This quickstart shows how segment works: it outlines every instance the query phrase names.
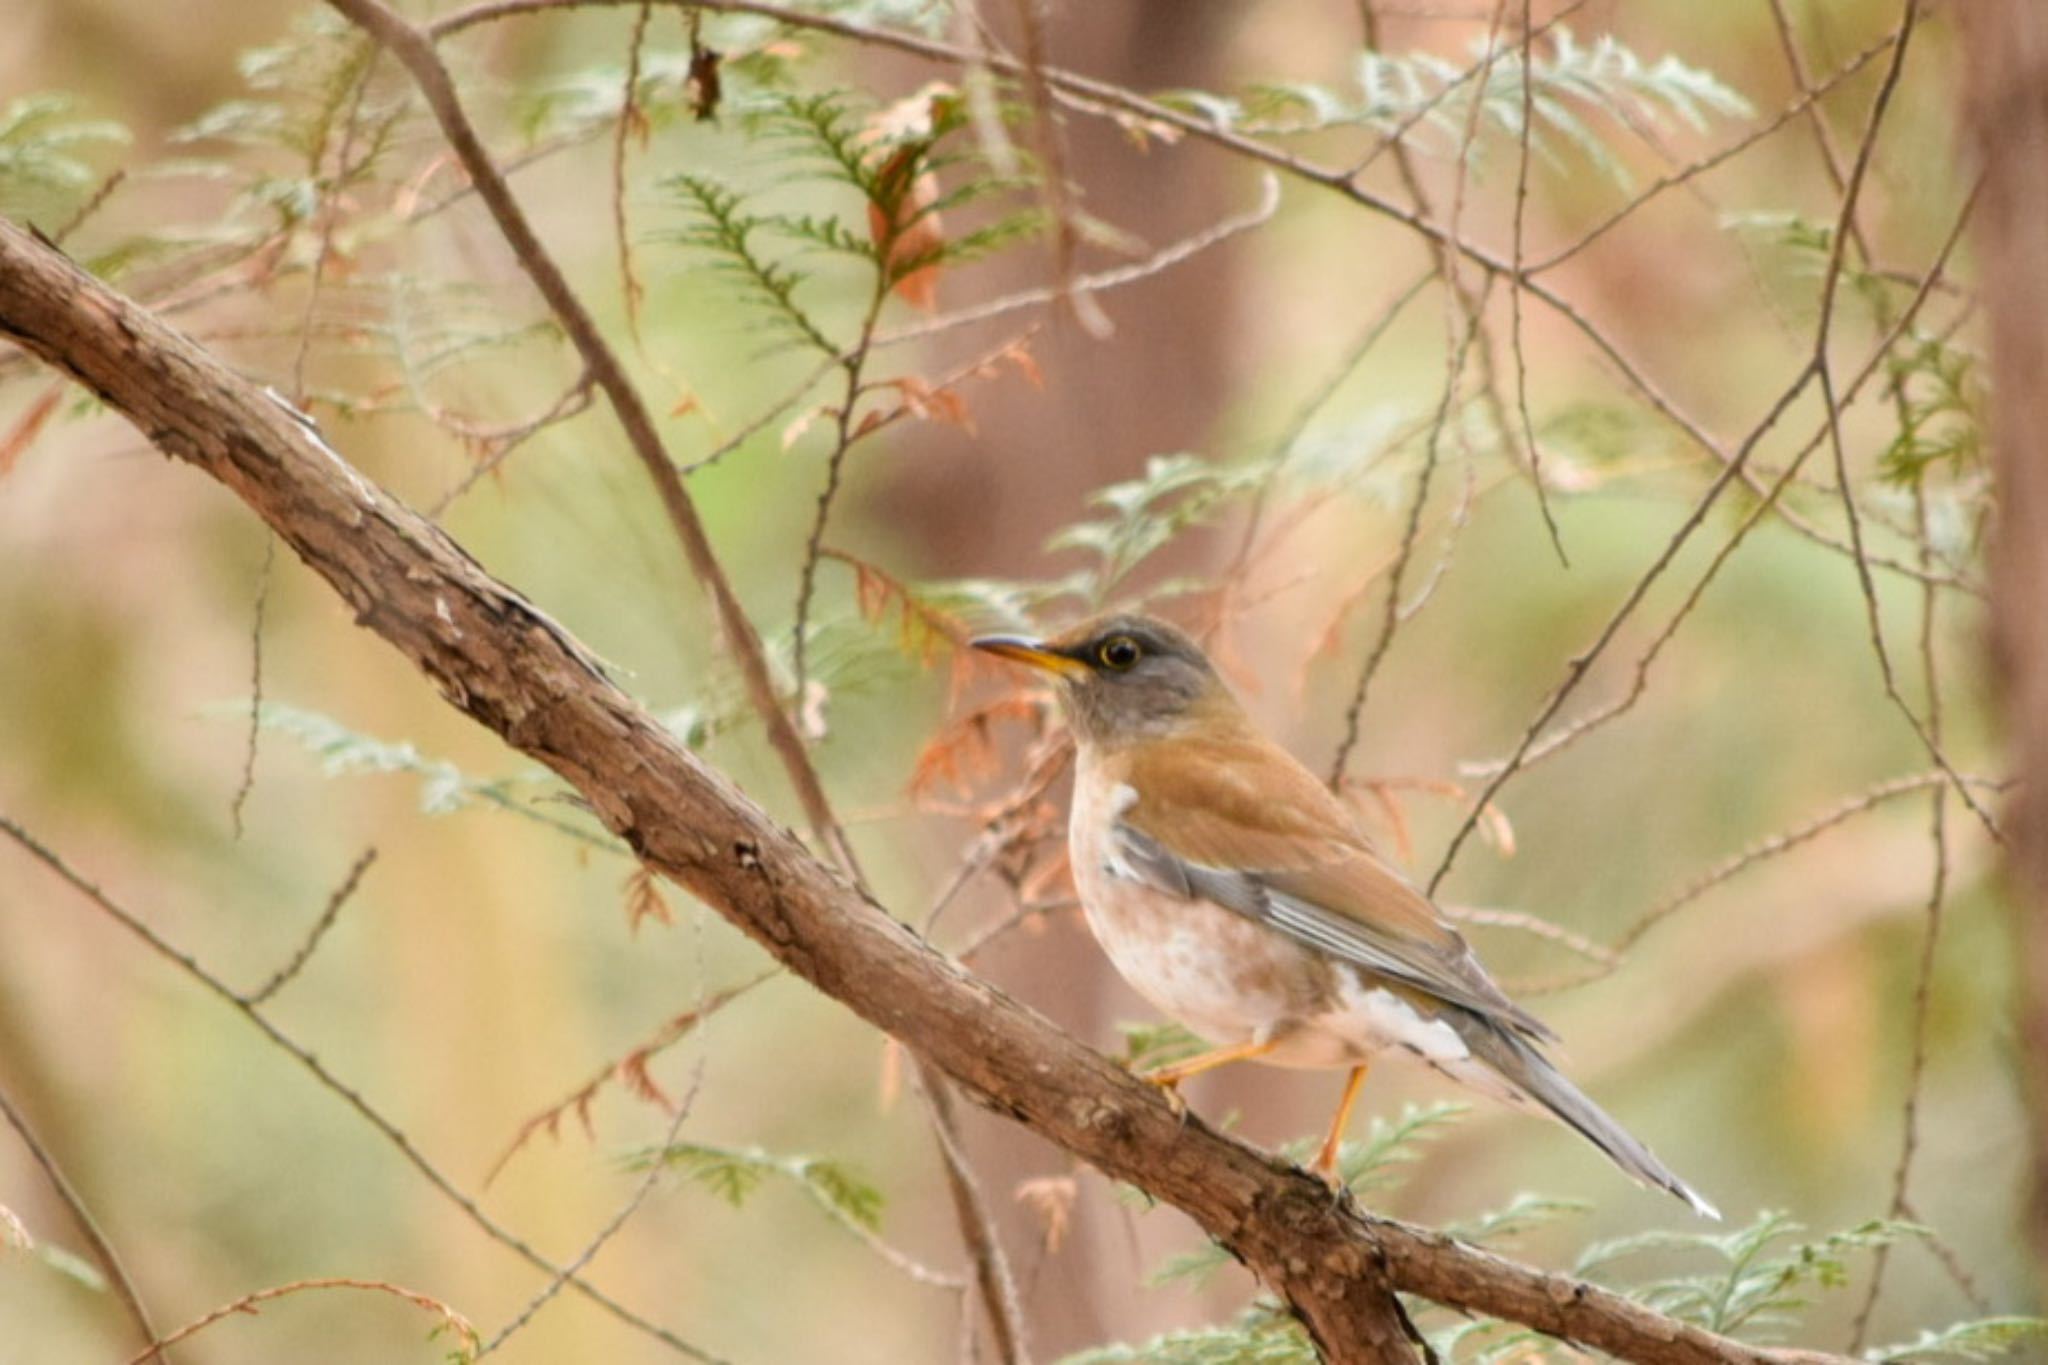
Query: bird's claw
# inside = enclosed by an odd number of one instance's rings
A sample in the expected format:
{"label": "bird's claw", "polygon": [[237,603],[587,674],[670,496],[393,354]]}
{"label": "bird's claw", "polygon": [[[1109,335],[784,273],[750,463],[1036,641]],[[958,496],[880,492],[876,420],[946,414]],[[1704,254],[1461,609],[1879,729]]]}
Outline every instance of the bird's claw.
{"label": "bird's claw", "polygon": [[1170,1109],[1184,1126],[1188,1116],[1188,1104],[1178,1089],[1182,1078],[1176,1075],[1155,1073],[1139,1073],[1138,1079],[1157,1090]]}

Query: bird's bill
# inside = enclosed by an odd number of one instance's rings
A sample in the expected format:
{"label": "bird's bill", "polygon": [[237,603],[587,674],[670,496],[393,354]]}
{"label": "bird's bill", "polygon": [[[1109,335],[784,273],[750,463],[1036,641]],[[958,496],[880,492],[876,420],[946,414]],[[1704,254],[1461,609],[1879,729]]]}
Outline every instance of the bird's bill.
{"label": "bird's bill", "polygon": [[1009,635],[991,635],[975,638],[969,642],[973,648],[1039,669],[1064,676],[1078,676],[1087,672],[1086,664],[1049,648],[1044,642],[1026,637]]}

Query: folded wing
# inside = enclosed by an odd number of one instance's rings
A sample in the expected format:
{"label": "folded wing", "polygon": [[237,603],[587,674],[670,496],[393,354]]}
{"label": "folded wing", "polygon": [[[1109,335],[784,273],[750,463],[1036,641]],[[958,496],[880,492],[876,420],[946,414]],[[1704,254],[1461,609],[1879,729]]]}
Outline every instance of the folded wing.
{"label": "folded wing", "polygon": [[1462,936],[1445,921],[1422,892],[1374,852],[1343,806],[1288,754],[1264,742],[1235,741],[1235,751],[1191,756],[1182,745],[1133,760],[1133,768],[1171,763],[1172,772],[1133,771],[1132,788],[1147,794],[1121,813],[1112,831],[1122,871],[1174,896],[1204,899],[1269,926],[1308,947],[1539,1040],[1555,1038],[1545,1025],[1509,1000],[1486,974]]}

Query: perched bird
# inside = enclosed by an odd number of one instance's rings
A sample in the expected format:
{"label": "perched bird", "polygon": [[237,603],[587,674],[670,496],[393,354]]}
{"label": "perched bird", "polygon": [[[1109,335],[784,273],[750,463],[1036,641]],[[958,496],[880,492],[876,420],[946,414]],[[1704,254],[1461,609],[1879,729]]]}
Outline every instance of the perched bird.
{"label": "perched bird", "polygon": [[1146,1077],[1170,1091],[1186,1078],[1232,1061],[1251,1060],[1293,1068],[1349,1068],[1348,1082],[1314,1169],[1333,1179],[1344,1129],[1374,1054],[1399,1047],[1456,1081],[1516,1107],[1540,1107],[1582,1134],[1631,1176],[1676,1195],[1708,1218],[1719,1213],[1568,1080],[1538,1050],[1556,1035],[1505,996],[1425,894],[1377,854],[1347,808],[1295,758],[1261,733],[1196,644],[1177,629],[1145,616],[1112,614],[1047,640],[986,635],[974,647],[1055,676],[1079,753],[1068,836],[1073,874],[1090,928],[1124,978],[1154,1006],[1216,1047]]}

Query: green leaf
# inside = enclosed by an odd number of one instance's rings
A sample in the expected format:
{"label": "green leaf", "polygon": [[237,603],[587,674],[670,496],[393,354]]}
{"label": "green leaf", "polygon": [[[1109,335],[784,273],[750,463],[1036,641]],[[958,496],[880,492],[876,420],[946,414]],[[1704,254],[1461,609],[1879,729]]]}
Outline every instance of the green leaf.
{"label": "green leaf", "polygon": [[129,141],[128,131],[117,122],[79,117],[75,100],[63,93],[42,93],[18,97],[0,106],[0,212],[26,217],[46,207],[65,210],[102,177],[101,173],[83,153],[90,147],[122,145]]}
{"label": "green leaf", "polygon": [[[1353,1191],[1385,1190],[1399,1185],[1403,1172],[1399,1169],[1420,1159],[1423,1146],[1446,1133],[1469,1113],[1472,1106],[1454,1102],[1441,1102],[1422,1105],[1407,1104],[1397,1118],[1374,1117],[1363,1141],[1345,1141],[1340,1147],[1338,1172]],[[1297,1160],[1308,1153],[1309,1142],[1292,1144],[1288,1150]]]}
{"label": "green leaf", "polygon": [[1125,1041],[1124,1063],[1135,1070],[1145,1070],[1170,1065],[1201,1053],[1209,1045],[1182,1025],[1171,1021],[1149,1022],[1126,1022],[1115,1025]]}
{"label": "green leaf", "polygon": [[813,1159],[802,1163],[799,1177],[820,1200],[852,1222],[871,1231],[879,1231],[884,1198],[879,1188],[862,1180],[842,1164],[833,1161]]}
{"label": "green leaf", "polygon": [[1914,1341],[1865,1350],[1863,1358],[1872,1362],[1987,1361],[2006,1354],[2022,1345],[2048,1340],[2048,1319],[2026,1316],[2001,1316],[1959,1322],[1940,1329],[1923,1331]]}
{"label": "green leaf", "polygon": [[1506,1206],[1446,1226],[1444,1230],[1453,1236],[1476,1245],[1496,1245],[1511,1241],[1565,1218],[1588,1212],[1593,1206],[1583,1201],[1554,1198],[1524,1193],[1516,1195]]}
{"label": "green leaf", "polygon": [[1269,1307],[1255,1306],[1231,1325],[1163,1335],[1141,1345],[1108,1345],[1065,1356],[1060,1365],[1315,1365],[1319,1357],[1300,1326]]}

